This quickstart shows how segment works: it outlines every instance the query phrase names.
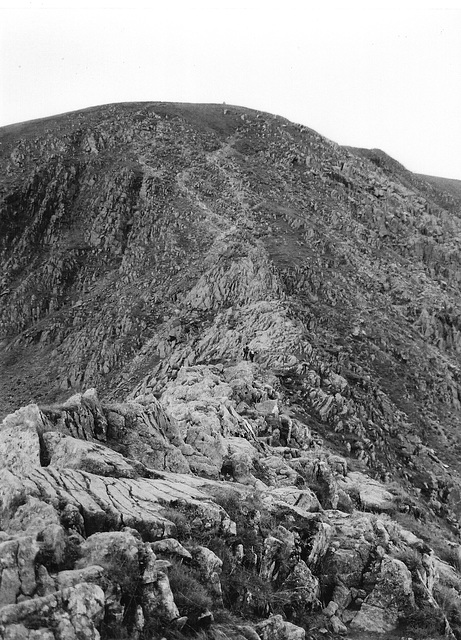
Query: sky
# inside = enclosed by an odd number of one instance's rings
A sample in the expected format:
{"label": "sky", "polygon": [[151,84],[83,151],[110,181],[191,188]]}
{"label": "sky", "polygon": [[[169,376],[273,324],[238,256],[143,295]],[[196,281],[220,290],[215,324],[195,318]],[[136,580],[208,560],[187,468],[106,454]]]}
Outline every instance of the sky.
{"label": "sky", "polygon": [[461,0],[265,0],[89,0],[0,0],[0,126],[107,103],[136,101],[225,102],[271,112],[308,126],[340,144],[382,149],[414,172],[461,179]]}

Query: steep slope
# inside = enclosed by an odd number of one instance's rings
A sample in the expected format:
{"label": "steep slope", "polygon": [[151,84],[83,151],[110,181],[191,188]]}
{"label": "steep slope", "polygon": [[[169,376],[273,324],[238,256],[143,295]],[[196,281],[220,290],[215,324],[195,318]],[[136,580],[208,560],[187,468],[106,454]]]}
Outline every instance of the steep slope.
{"label": "steep slope", "polygon": [[[101,107],[1,129],[1,357],[0,406],[3,416],[29,402],[40,403],[6,418],[1,433],[12,450],[23,428],[27,453],[4,455],[4,528],[8,552],[20,529],[14,509],[35,499],[52,506],[66,540],[72,535],[65,509],[80,513],[78,566],[64,558],[45,561],[39,549],[32,560],[52,575],[63,616],[73,616],[68,593],[58,589],[63,571],[103,562],[88,550],[92,536],[115,529],[136,552],[134,605],[127,606],[127,584],[117,603],[130,634],[176,618],[171,602],[168,615],[159,613],[159,579],[143,579],[149,545],[178,532],[158,505],[186,505],[197,525],[183,537],[190,545],[204,525],[203,504],[207,505],[211,536],[201,542],[225,564],[224,596],[234,613],[237,601],[248,618],[276,613],[313,633],[324,624],[332,632],[392,633],[400,620],[424,613],[448,623],[434,598],[437,571],[458,599],[461,583],[456,573],[431,555],[430,546],[451,559],[458,548],[461,509],[460,448],[460,286],[461,200],[456,193],[410,172],[379,150],[342,148],[307,128],[272,115],[232,106],[143,103]],[[105,602],[112,597],[100,578],[90,581],[94,615],[88,625],[114,633]],[[230,492],[228,479],[255,512],[273,520],[251,531]],[[49,597],[41,579],[24,589],[8,590],[8,604],[18,607],[22,598]],[[238,554],[257,554],[238,569],[220,537]],[[299,580],[305,591],[302,604],[284,596]],[[24,624],[28,614],[15,611],[4,621],[0,625]],[[156,607],[138,584],[144,580],[157,594]],[[336,603],[323,619],[317,612],[319,601]],[[147,627],[135,621],[135,604],[142,606]],[[390,607],[388,598],[391,582],[400,596]],[[262,582],[271,582],[271,597],[261,596]],[[95,386],[103,403],[92,393],[66,398]],[[237,522],[237,538],[226,523],[228,515]],[[26,487],[21,465],[34,470]],[[60,623],[42,618],[43,629]],[[143,542],[128,539],[136,529]],[[351,540],[364,542],[358,552]]]}
{"label": "steep slope", "polygon": [[434,176],[420,175],[421,178],[430,183],[440,190],[447,192],[456,198],[461,198],[461,181],[457,180],[439,177]]}

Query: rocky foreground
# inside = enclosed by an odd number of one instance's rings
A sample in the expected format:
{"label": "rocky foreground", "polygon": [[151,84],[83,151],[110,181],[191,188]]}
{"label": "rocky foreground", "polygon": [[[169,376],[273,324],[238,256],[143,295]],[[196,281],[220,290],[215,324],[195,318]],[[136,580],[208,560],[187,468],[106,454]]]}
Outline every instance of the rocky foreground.
{"label": "rocky foreground", "polygon": [[152,396],[141,396],[122,404],[101,404],[93,390],[71,397],[66,403],[46,408],[31,404],[5,418],[0,433],[2,527],[1,539],[0,628],[4,639],[145,638],[187,636],[206,629],[212,638],[304,638],[307,630],[312,637],[361,632],[384,634],[397,628],[402,619],[414,630],[424,630],[430,620],[434,631],[450,630],[446,614],[435,598],[438,588],[461,588],[461,577],[418,537],[391,519],[399,508],[394,489],[349,468],[347,459],[330,453],[314,441],[308,427],[292,417],[271,383],[258,381],[259,365],[242,361],[231,367],[201,365],[182,369],[165,392],[162,405]]}
{"label": "rocky foreground", "polygon": [[0,483],[0,636],[6,640],[183,639],[196,636],[217,640],[373,639],[461,637],[461,505],[460,279],[461,206],[456,184],[415,176],[381,152],[341,148],[307,128],[270,115],[236,107],[150,104],[109,106],[1,129],[1,275]]}

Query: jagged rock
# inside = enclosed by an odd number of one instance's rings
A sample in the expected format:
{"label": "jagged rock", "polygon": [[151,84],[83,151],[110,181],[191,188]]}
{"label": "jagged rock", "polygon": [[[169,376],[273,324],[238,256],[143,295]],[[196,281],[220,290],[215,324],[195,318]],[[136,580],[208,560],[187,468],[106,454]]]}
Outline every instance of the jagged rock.
{"label": "jagged rock", "polygon": [[280,615],[273,615],[270,618],[259,623],[255,627],[258,634],[262,640],[304,640],[305,636],[305,630],[289,622],[283,621],[282,616]]}
{"label": "jagged rock", "polygon": [[422,540],[412,532],[407,530],[403,528],[399,528],[399,537],[409,546],[413,548],[417,546],[422,544]]}
{"label": "jagged rock", "polygon": [[422,569],[420,573],[420,577],[427,590],[427,593],[431,596],[433,595],[433,591],[438,577],[437,567],[434,555],[432,551],[429,553],[423,553],[421,561]]}
{"label": "jagged rock", "polygon": [[284,546],[284,542],[272,536],[268,536],[264,541],[264,548],[260,571],[260,576],[264,581],[269,582],[273,579],[274,574],[278,574],[280,567],[281,560],[280,553]]}
{"label": "jagged rock", "polygon": [[333,592],[332,599],[329,604],[333,602],[337,604],[338,608],[345,609],[350,603],[352,599],[352,595],[351,590],[342,584],[337,584],[334,588]]}
{"label": "jagged rock", "polygon": [[198,488],[204,484],[200,480],[174,474],[166,474],[157,480],[145,479],[108,478],[87,473],[66,469],[58,472],[51,467],[30,470],[27,478],[17,476],[7,470],[0,470],[0,508],[6,525],[14,515],[17,505],[25,502],[28,496],[37,497],[45,497],[48,502],[56,507],[63,503],[72,506],[82,513],[87,534],[113,527],[120,527],[122,523],[142,531],[149,538],[169,537],[174,531],[174,525],[162,515],[164,505],[180,501],[184,502],[191,513],[195,513],[199,520],[197,525],[208,529],[225,527],[226,518],[223,510],[211,502],[206,494]]}
{"label": "jagged rock", "polygon": [[374,633],[385,633],[397,627],[398,620],[413,610],[415,606],[411,575],[404,563],[396,559],[385,556],[382,561],[380,572],[376,585],[361,607],[359,612],[351,622],[351,626],[356,629]]}
{"label": "jagged rock", "polygon": [[[195,451],[206,459],[209,465],[214,466],[216,470],[207,472],[212,477],[216,477],[222,466],[224,457],[226,453],[226,446],[223,439],[235,430],[235,421],[228,409],[232,388],[219,377],[218,372],[209,367],[201,367],[181,368],[175,381],[167,387],[162,397],[162,401],[167,410],[178,423],[186,443],[192,446]],[[192,458],[189,463],[194,467],[194,462]]]}
{"label": "jagged rock", "polygon": [[138,541],[129,533],[113,531],[93,534],[81,545],[80,550],[81,557],[76,564],[76,569],[82,569],[89,566],[97,565],[103,567],[112,581],[116,582],[126,589],[133,588],[139,578],[140,570],[138,552]]}
{"label": "jagged rock", "polygon": [[166,575],[160,572],[156,581],[152,588],[151,597],[148,597],[146,592],[144,592],[143,608],[147,619],[157,620],[169,622],[179,617],[179,612],[174,602],[174,598]]}
{"label": "jagged rock", "polygon": [[310,547],[309,555],[307,561],[308,566],[313,570],[318,570],[319,565],[322,561],[327,553],[332,535],[332,527],[327,523],[317,521],[312,538],[309,545]]}
{"label": "jagged rock", "polygon": [[76,586],[77,584],[84,583],[96,584],[103,588],[104,588],[104,575],[107,570],[108,569],[98,565],[90,565],[80,569],[77,569],[62,571],[57,574],[54,581],[55,585],[55,590],[61,590]]}
{"label": "jagged rock", "polygon": [[296,620],[301,620],[305,611],[314,609],[319,606],[320,590],[319,582],[317,577],[313,575],[311,571],[304,561],[300,560],[294,567],[282,584],[280,589],[286,589],[290,594],[290,605],[295,613],[294,614]]}
{"label": "jagged rock", "polygon": [[370,560],[372,553],[377,545],[376,536],[372,521],[365,515],[353,514],[349,515],[339,512],[330,512],[329,522],[333,527],[329,548],[322,567],[322,586],[329,585],[333,587],[337,582],[348,587],[359,587],[362,582],[362,576]]}
{"label": "jagged rock", "polygon": [[103,406],[103,410],[107,418],[108,425],[107,429],[108,443],[112,445],[126,457],[139,461],[148,467],[182,473],[189,473],[189,464],[181,452],[180,447],[183,442],[178,426],[166,413],[156,398],[151,395],[138,397],[135,402]]}
{"label": "jagged rock", "polygon": [[40,466],[40,450],[38,434],[33,426],[23,424],[10,427],[5,427],[3,424],[0,433],[0,467],[13,467],[19,471],[26,472],[31,465]]}
{"label": "jagged rock", "polygon": [[[189,466],[178,447],[182,442],[177,427],[165,414],[155,398],[150,397],[145,405],[133,403],[111,406],[106,409],[99,402],[93,389],[73,397],[62,406],[47,410],[45,415],[36,405],[30,405],[5,418],[0,431],[0,439],[4,438],[0,467],[14,466],[17,470],[31,465],[40,466],[43,461],[59,468],[76,468],[103,475],[112,475],[122,477],[134,477],[143,471],[143,467],[125,460],[120,454],[103,447],[94,440],[103,441],[119,449],[123,455],[152,467],[180,472],[189,472]],[[16,445],[12,445],[13,433]],[[105,416],[105,412],[110,417],[108,422]]]}
{"label": "jagged rock", "polygon": [[154,552],[164,554],[172,555],[177,556],[181,558],[192,559],[191,553],[184,547],[174,538],[166,538],[152,543],[152,548]]}
{"label": "jagged rock", "polygon": [[99,475],[132,478],[138,476],[136,468],[121,455],[96,443],[89,443],[54,432],[48,432],[43,435],[43,441],[50,464],[57,469],[61,468],[78,469]]}
{"label": "jagged rock", "polygon": [[[304,453],[302,457],[291,460],[289,464],[295,471],[305,479],[307,483],[314,482],[320,486],[322,498],[322,507],[336,509],[338,505],[339,498],[338,483],[334,472],[328,461],[319,456],[315,451],[309,454]],[[336,461],[334,466],[338,466]],[[341,464],[340,469],[344,469]]]}
{"label": "jagged rock", "polygon": [[273,455],[263,458],[258,462],[267,479],[267,484],[278,487],[282,486],[289,487],[295,485],[298,477],[298,475],[287,462],[278,456]]}
{"label": "jagged rock", "polygon": [[[434,518],[457,537],[461,482],[454,455],[461,425],[459,266],[459,200],[416,177],[380,152],[342,148],[300,125],[235,107],[146,104],[114,105],[0,131],[1,198],[0,277],[0,402],[5,413],[33,397],[53,405],[30,404],[7,417],[0,428],[0,595],[16,613],[0,633],[16,640],[59,640],[53,636],[97,638],[104,590],[104,633],[128,632],[137,640],[161,619],[167,624],[178,615],[168,581],[169,560],[154,557],[156,551],[189,559],[182,546],[164,537],[181,534],[189,546],[215,544],[235,573],[270,581],[272,589],[294,589],[287,602],[287,615],[300,624],[322,593],[331,598],[331,632],[342,633],[358,607],[357,624],[390,627],[412,607],[411,583],[406,572],[386,555],[410,546],[419,556],[413,586],[431,599],[439,580],[457,584],[458,577],[413,536],[389,520],[354,511],[354,507],[392,515],[399,507],[418,528],[425,517],[430,535]],[[262,638],[303,637],[304,632],[276,617],[259,625]],[[215,555],[198,576],[218,589],[219,569]],[[216,502],[232,487],[237,526]],[[89,605],[68,606],[67,590],[80,593]],[[230,633],[253,640],[255,632],[243,627]],[[212,615],[206,612],[199,624],[211,625]],[[78,392],[97,383],[102,403],[94,390]],[[407,491],[399,493],[398,482],[403,477]],[[222,627],[210,631],[224,640]]]}
{"label": "jagged rock", "polygon": [[25,497],[24,503],[17,507],[12,516],[8,521],[8,531],[13,534],[23,532],[38,535],[48,527],[55,525],[60,525],[60,520],[59,515],[52,505],[45,502],[36,497],[30,495]]}
{"label": "jagged rock", "polygon": [[246,640],[256,640],[260,639],[260,637],[254,628],[253,628],[248,625],[238,625],[238,630]]}
{"label": "jagged rock", "polygon": [[46,557],[48,563],[53,566],[62,566],[65,562],[66,556],[69,550],[68,538],[62,526],[55,524],[50,524],[41,531],[38,537],[40,541],[42,555]]}
{"label": "jagged rock", "polygon": [[350,496],[344,490],[339,487],[338,490],[338,498],[337,509],[343,511],[347,513],[351,513],[354,508],[354,503]]}
{"label": "jagged rock", "polygon": [[[8,429],[7,433],[11,434],[14,429],[19,429],[19,433],[23,429],[27,434],[27,428],[30,428],[32,435],[34,428],[37,433],[41,433],[47,428],[45,427],[46,419],[37,404],[33,403],[21,408],[6,416],[3,420],[1,426],[1,432]],[[36,449],[35,444],[32,449]]]}
{"label": "jagged rock", "polygon": [[347,628],[340,619],[335,615],[334,615],[330,618],[329,623],[332,631],[336,634],[346,634],[348,630]]}
{"label": "jagged rock", "polygon": [[208,585],[210,591],[218,601],[222,601],[222,591],[220,578],[223,562],[214,552],[207,548],[202,546],[198,546],[191,549],[191,552],[194,562],[203,578],[204,582]]}
{"label": "jagged rock", "polygon": [[278,416],[279,412],[278,404],[277,400],[266,400],[255,404],[255,410],[265,416],[269,415],[273,415]]}
{"label": "jagged rock", "polygon": [[223,460],[223,465],[221,469],[221,473],[231,475],[234,480],[243,484],[255,485],[256,479],[252,472],[254,469],[254,463],[259,460],[260,456],[257,450],[249,441],[244,438],[238,437],[227,437],[224,442],[227,446],[227,452]]}
{"label": "jagged rock", "polygon": [[0,605],[15,604],[22,596],[32,596],[36,588],[35,567],[35,561],[39,553],[40,548],[36,541],[34,536],[24,536],[0,543],[0,567],[1,571],[0,582]]}
{"label": "jagged rock", "polygon": [[157,560],[156,555],[151,546],[147,545],[144,546],[140,545],[138,549],[140,553],[140,564],[142,567],[142,582],[147,585],[155,583],[158,577],[159,571],[163,572],[163,571],[171,566],[168,561],[161,560]]}
{"label": "jagged rock", "polygon": [[345,478],[339,481],[341,487],[348,493],[354,492],[358,492],[361,505],[364,510],[379,512],[391,512],[396,509],[396,505],[394,497],[382,484],[360,472],[350,472]]}
{"label": "jagged rock", "polygon": [[331,600],[328,604],[322,611],[322,613],[326,616],[330,618],[334,616],[336,613],[338,609],[338,603],[333,600]]}
{"label": "jagged rock", "polygon": [[270,496],[275,499],[275,501],[279,500],[287,504],[295,506],[300,509],[310,512],[316,512],[321,510],[321,506],[315,494],[309,489],[299,489],[295,487],[285,486],[272,489],[270,492]]}
{"label": "jagged rock", "polygon": [[[78,437],[84,437],[86,440],[89,436],[103,442],[106,440],[107,426],[107,422],[103,412],[95,389],[91,388],[86,390],[83,394],[79,393],[67,399],[63,406],[64,410],[68,409],[72,416],[76,415],[78,419],[75,419]],[[70,435],[76,436],[75,432]]]}
{"label": "jagged rock", "polygon": [[164,566],[160,566],[161,561],[156,560],[155,555],[148,547],[144,551],[143,565],[144,563],[144,572],[142,578],[143,585],[142,592],[142,607],[143,615],[147,623],[168,623],[175,619],[179,618],[179,612],[174,601],[174,597],[165,571],[168,567]]}
{"label": "jagged rock", "polygon": [[73,587],[65,589],[56,593],[0,608],[0,634],[6,639],[36,640],[40,638],[59,640],[69,640],[80,637],[90,640],[98,640],[100,636],[98,630],[104,611],[104,594],[101,588],[95,584],[81,583]]}
{"label": "jagged rock", "polygon": [[63,525],[68,529],[71,534],[83,535],[85,531],[85,521],[79,509],[76,504],[67,503],[61,513],[61,521]]}

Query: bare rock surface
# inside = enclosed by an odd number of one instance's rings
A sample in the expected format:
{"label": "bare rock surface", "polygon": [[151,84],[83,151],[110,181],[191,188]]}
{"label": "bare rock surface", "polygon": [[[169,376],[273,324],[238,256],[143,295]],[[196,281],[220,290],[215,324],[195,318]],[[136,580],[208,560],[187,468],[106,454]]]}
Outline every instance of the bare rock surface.
{"label": "bare rock surface", "polygon": [[376,585],[361,607],[359,612],[351,623],[354,628],[365,631],[383,633],[396,628],[399,619],[409,614],[415,606],[410,572],[403,562],[385,556],[382,561],[380,571]]}
{"label": "bare rock surface", "polygon": [[460,273],[461,201],[456,183],[413,175],[382,151],[344,148],[305,127],[266,113],[233,106],[137,103],[100,107],[0,130],[0,464],[0,636],[6,640],[186,640],[193,637],[220,640],[416,639],[461,638],[461,462],[461,380]]}
{"label": "bare rock surface", "polygon": [[355,491],[358,495],[361,504],[365,510],[370,511],[381,512],[392,511],[396,509],[395,497],[387,490],[383,484],[371,478],[360,472],[350,472],[345,478],[340,481],[340,485],[347,493]]}

